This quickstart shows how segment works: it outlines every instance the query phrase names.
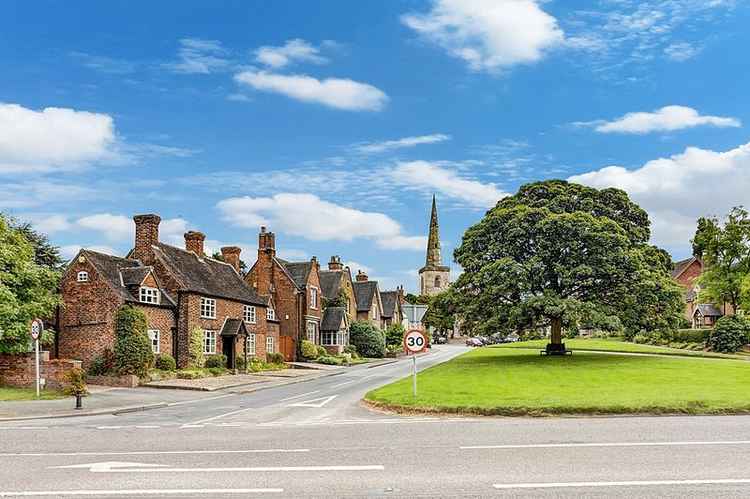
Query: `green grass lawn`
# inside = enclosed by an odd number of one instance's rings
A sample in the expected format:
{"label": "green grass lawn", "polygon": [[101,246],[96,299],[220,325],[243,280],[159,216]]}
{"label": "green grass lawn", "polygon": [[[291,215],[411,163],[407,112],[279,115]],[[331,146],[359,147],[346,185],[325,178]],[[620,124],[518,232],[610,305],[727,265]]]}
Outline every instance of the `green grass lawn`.
{"label": "green grass lawn", "polygon": [[[620,338],[595,339],[581,338],[563,340],[566,346],[569,350],[594,351],[603,351],[633,353],[646,353],[668,355],[696,357],[705,357],[745,359],[749,357],[740,353],[735,355],[724,354],[712,352],[696,351],[644,344],[638,344],[627,342]],[[549,341],[545,339],[528,341],[498,345],[491,348],[520,348],[542,350]]]}
{"label": "green grass lawn", "polygon": [[576,352],[573,356],[557,357],[540,356],[536,349],[506,348],[479,348],[450,361],[428,369],[418,375],[418,398],[412,398],[411,376],[368,393],[365,398],[374,404],[401,410],[506,415],[655,413],[713,414],[750,412],[750,364],[746,361],[675,357],[614,355],[589,352]]}
{"label": "green grass lawn", "polygon": [[[0,401],[11,401],[36,400],[36,393],[34,388],[26,388],[4,387],[0,386]],[[66,395],[59,391],[47,389],[41,391],[40,399],[48,400],[62,398],[66,396]]]}

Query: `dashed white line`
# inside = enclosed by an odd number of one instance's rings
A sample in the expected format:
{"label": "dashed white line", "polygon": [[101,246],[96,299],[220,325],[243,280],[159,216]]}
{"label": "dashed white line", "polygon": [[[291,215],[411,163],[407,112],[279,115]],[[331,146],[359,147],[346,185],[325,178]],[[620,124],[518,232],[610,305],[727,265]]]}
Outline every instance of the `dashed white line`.
{"label": "dashed white line", "polygon": [[271,493],[282,493],[285,489],[277,488],[247,488],[243,489],[135,489],[113,490],[61,490],[39,491],[0,491],[0,497],[28,497],[51,496],[138,496],[161,495],[204,495],[219,496],[225,494]]}
{"label": "dashed white line", "polygon": [[135,428],[140,429],[157,429],[161,427],[157,425],[156,425],[136,425]]}
{"label": "dashed white line", "polygon": [[220,399],[236,395],[233,393],[225,394],[213,397],[209,397],[189,400],[169,403],[166,405],[169,407],[177,406],[195,403]]}
{"label": "dashed white line", "polygon": [[704,479],[694,480],[689,479],[685,480],[659,480],[625,481],[593,482],[566,482],[532,483],[500,484],[492,484],[495,489],[527,489],[568,488],[599,487],[621,487],[634,486],[697,485],[734,484],[746,484],[750,483],[750,479]]}
{"label": "dashed white line", "polygon": [[740,440],[738,441],[675,441],[671,442],[667,441],[657,442],[612,442],[590,443],[570,443],[548,444],[523,444],[489,445],[465,446],[458,447],[462,450],[504,449],[525,449],[548,448],[572,448],[595,447],[637,447],[660,446],[696,446],[719,445],[750,445],[750,440]]}
{"label": "dashed white line", "polygon": [[283,453],[303,453],[310,452],[310,449],[302,448],[294,449],[247,449],[225,450],[186,450],[164,451],[111,451],[61,452],[39,453],[1,453],[0,457],[57,457],[66,456],[70,457],[77,456],[124,456],[147,455],[154,455],[209,454],[228,454]]}
{"label": "dashed white line", "polygon": [[49,428],[46,426],[42,426],[36,427],[32,426],[30,427],[0,427],[0,430],[45,430]]}
{"label": "dashed white line", "polygon": [[134,468],[130,469],[124,468],[115,468],[96,470],[92,468],[91,471],[95,473],[185,473],[208,472],[314,472],[337,471],[384,471],[384,465],[346,465],[314,466],[285,466],[271,467],[267,466],[255,467],[225,467],[203,468]]}

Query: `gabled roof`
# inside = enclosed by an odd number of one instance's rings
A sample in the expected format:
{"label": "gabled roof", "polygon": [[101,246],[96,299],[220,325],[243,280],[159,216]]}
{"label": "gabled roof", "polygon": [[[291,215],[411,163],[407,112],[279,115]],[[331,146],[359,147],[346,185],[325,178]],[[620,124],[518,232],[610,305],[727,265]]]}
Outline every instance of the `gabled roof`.
{"label": "gabled roof", "polygon": [[322,296],[329,300],[335,300],[339,295],[341,287],[341,280],[343,271],[333,271],[327,270],[325,271],[320,271],[320,281]]}
{"label": "gabled roof", "polygon": [[378,291],[378,281],[366,281],[364,282],[354,282],[353,285],[355,297],[357,304],[357,312],[365,312],[371,309],[373,300]]}
{"label": "gabled roof", "polygon": [[303,262],[289,262],[279,259],[277,259],[291,276],[298,288],[304,288],[307,284],[310,272],[312,271],[313,264],[311,261]]}
{"label": "gabled roof", "polygon": [[672,277],[676,279],[677,278],[690,267],[691,264],[697,261],[697,262],[702,263],[701,260],[693,256],[689,258],[673,263]]}
{"label": "gabled roof", "polygon": [[122,278],[123,283],[127,286],[139,286],[145,279],[152,270],[152,267],[148,266],[137,266],[139,267],[121,268],[120,271]]}
{"label": "gabled roof", "polygon": [[243,320],[237,319],[227,318],[224,323],[221,330],[220,335],[223,336],[243,336],[247,335],[247,331]]}
{"label": "gabled roof", "polygon": [[160,260],[168,271],[172,273],[182,286],[183,290],[245,303],[266,306],[267,301],[258,295],[242,278],[233,266],[208,257],[198,257],[195,253],[162,243],[158,243],[153,246],[155,257]]}
{"label": "gabled roof", "polygon": [[399,295],[398,291],[385,291],[380,293],[381,297],[381,301],[383,309],[382,316],[385,318],[390,318],[394,316],[397,306],[399,299]]}
{"label": "gabled roof", "polygon": [[696,310],[694,314],[699,313],[705,317],[709,316],[710,317],[719,317],[723,316],[722,312],[715,307],[714,305],[710,304],[697,304]]}
{"label": "gabled roof", "polygon": [[320,327],[320,331],[340,331],[342,324],[346,325],[347,315],[346,307],[327,307],[324,312]]}

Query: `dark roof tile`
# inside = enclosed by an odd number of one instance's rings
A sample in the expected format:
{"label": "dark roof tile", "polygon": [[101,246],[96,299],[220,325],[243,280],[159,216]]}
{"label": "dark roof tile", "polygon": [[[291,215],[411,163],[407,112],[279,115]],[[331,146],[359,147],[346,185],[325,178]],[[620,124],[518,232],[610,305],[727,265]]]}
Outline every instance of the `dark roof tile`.
{"label": "dark roof tile", "polygon": [[321,331],[339,331],[342,323],[346,321],[346,308],[342,307],[327,307],[324,312],[320,327]]}
{"label": "dark roof tile", "polygon": [[357,312],[365,312],[370,310],[372,306],[372,302],[378,289],[378,285],[377,281],[367,281],[363,282],[354,282],[353,284],[355,296],[357,304]]}

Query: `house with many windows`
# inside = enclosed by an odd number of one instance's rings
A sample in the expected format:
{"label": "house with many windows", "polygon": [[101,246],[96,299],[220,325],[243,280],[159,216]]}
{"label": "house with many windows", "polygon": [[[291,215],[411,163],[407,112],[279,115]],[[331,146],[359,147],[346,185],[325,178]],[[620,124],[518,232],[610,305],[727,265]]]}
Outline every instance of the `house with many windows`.
{"label": "house with many windows", "polygon": [[370,321],[376,328],[380,329],[383,327],[382,320],[383,308],[381,300],[381,295],[377,281],[370,281],[368,275],[360,269],[356,276],[356,280],[353,285],[357,306],[357,314],[356,319],[359,321]]}
{"label": "house with many windows", "polygon": [[159,242],[160,216],[152,214],[135,216],[135,245],[125,258],[82,249],[68,265],[61,284],[63,303],[57,325],[56,356],[82,360],[85,366],[107,349],[113,349],[116,311],[124,304],[130,304],[143,310],[149,322],[149,335],[154,353],[166,353],[174,356],[179,368],[188,366],[190,335],[195,331],[202,336],[204,354],[226,354],[228,368],[234,368],[237,357],[246,353],[265,359],[266,353],[277,351],[279,328],[268,301],[243,281],[239,269],[239,247],[222,247],[223,263],[205,255],[203,245],[206,235],[191,230],[185,234],[185,249]]}

